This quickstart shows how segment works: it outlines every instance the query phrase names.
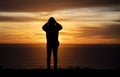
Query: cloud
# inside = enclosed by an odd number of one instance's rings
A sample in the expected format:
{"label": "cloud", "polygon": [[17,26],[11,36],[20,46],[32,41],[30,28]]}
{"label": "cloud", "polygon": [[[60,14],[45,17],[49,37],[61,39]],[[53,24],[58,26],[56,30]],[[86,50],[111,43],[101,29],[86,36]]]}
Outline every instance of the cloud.
{"label": "cloud", "polygon": [[101,27],[81,27],[81,30],[80,37],[89,37],[87,38],[91,37],[95,37],[107,39],[120,39],[120,24],[110,24],[108,25],[104,25]]}
{"label": "cloud", "polygon": [[120,9],[120,6],[115,6],[117,7],[114,6],[110,8],[112,9],[112,10],[117,12],[118,11],[119,13]]}
{"label": "cloud", "polygon": [[1,16],[0,18],[0,22],[25,22],[38,21],[46,21],[41,19],[35,18],[23,17],[7,17],[3,16],[5,17]]}
{"label": "cloud", "polygon": [[120,19],[116,20],[113,21],[117,22],[120,22]]}
{"label": "cloud", "polygon": [[[48,12],[0,12],[0,22],[31,22],[31,21],[46,21],[47,19],[45,17],[46,16],[50,14]],[[44,16],[44,17],[43,16]]]}
{"label": "cloud", "polygon": [[[0,22],[27,22],[40,21],[38,22],[43,21],[41,22],[49,20],[45,18],[44,19],[42,18],[39,18],[35,17],[37,18],[33,17],[35,18],[31,17],[12,17],[4,16],[0,16]],[[69,21],[71,19],[63,18],[60,18],[56,20],[60,21]]]}
{"label": "cloud", "polygon": [[80,22],[118,22],[119,17],[120,19],[120,15],[119,11],[112,11],[115,10],[111,8],[113,7],[109,8],[111,7],[93,7],[89,8],[75,8],[73,9],[59,10],[51,12],[0,12],[0,22],[23,22],[21,21],[25,22],[38,21],[47,21],[48,19],[48,17],[53,16],[59,21],[67,21],[72,22],[74,21],[77,22],[75,21]]}
{"label": "cloud", "polygon": [[80,7],[92,7],[96,6],[94,7],[99,6],[111,6],[111,5],[113,6],[120,5],[120,0],[1,0],[0,3],[0,11],[51,11],[61,9],[71,8]]}
{"label": "cloud", "polygon": [[[19,40],[17,39],[21,40],[28,39],[32,39],[32,37],[30,35],[32,35],[26,32],[21,32],[21,33],[16,31],[12,31],[14,32],[10,31],[10,29],[7,29],[3,31],[0,31],[0,35],[1,33],[0,37],[0,41],[5,40],[10,40],[8,41],[13,40]],[[28,35],[26,35],[27,33]],[[12,29],[12,28],[11,27],[11,29]]]}

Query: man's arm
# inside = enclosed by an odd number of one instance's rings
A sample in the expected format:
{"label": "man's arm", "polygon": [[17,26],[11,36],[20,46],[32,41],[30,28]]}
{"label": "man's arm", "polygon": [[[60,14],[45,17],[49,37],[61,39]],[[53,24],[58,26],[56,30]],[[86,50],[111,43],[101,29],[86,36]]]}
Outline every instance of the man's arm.
{"label": "man's arm", "polygon": [[42,29],[45,31],[47,31],[48,27],[47,29],[48,24],[47,23],[43,25]]}
{"label": "man's arm", "polygon": [[58,27],[58,30],[61,30],[62,28],[61,24],[57,23]]}

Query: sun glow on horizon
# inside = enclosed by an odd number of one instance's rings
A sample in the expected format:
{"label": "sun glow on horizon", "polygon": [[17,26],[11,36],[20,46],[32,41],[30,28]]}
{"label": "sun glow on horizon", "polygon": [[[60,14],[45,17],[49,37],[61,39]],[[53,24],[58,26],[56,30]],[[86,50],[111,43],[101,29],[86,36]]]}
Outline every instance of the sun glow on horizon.
{"label": "sun glow on horizon", "polygon": [[[120,43],[118,40],[120,40],[119,35],[117,28],[118,27],[119,29],[120,23],[115,21],[120,18],[120,12],[118,11],[114,11],[102,8],[105,10],[101,10],[101,8],[74,8],[74,9],[56,10],[57,11],[47,12],[0,12],[0,17],[2,17],[2,19],[0,19],[0,43],[45,43],[46,41],[45,33],[42,29],[42,26],[48,21],[49,17],[54,16],[57,21],[58,22],[63,26],[63,30],[60,31],[59,39],[61,43],[78,44],[84,44],[91,43],[89,44],[111,43]],[[109,32],[112,31],[114,32]]]}

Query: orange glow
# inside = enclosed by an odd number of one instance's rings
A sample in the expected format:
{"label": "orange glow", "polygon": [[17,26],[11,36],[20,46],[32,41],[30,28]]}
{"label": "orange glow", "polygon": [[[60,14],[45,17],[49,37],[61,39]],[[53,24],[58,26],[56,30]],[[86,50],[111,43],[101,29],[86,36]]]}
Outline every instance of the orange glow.
{"label": "orange glow", "polygon": [[[63,30],[60,31],[59,39],[61,43],[69,43],[76,44],[98,43],[120,43],[118,40],[120,39],[118,38],[107,38],[107,34],[106,36],[103,32],[103,36],[106,38],[102,38],[102,32],[98,32],[98,34],[96,29],[98,29],[102,30],[101,28],[103,28],[105,23],[110,24],[119,24],[119,23],[112,21],[118,18],[116,17],[120,17],[119,13],[112,14],[112,10],[110,13],[106,12],[98,11],[94,9],[89,8],[87,11],[85,9],[75,8],[75,9],[57,10],[58,11],[46,12],[40,12],[36,13],[32,12],[33,13],[25,12],[0,12],[0,16],[6,16],[14,18],[15,19],[9,21],[4,22],[0,22],[0,43],[45,43],[46,41],[45,33],[42,29],[42,27],[52,15],[63,27]],[[92,32],[93,28],[96,32]],[[22,22],[20,19],[24,20]],[[18,22],[19,20],[21,21],[19,22]],[[98,27],[102,27],[100,28]],[[87,32],[88,31],[90,32]]]}

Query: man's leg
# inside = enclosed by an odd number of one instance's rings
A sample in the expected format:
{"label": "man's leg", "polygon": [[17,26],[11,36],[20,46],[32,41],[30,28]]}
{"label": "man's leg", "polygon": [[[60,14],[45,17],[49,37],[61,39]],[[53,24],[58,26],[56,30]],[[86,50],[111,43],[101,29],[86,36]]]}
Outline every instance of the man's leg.
{"label": "man's leg", "polygon": [[47,44],[47,69],[51,69],[50,68],[51,56],[51,48],[52,50],[51,46],[48,46]]}
{"label": "man's leg", "polygon": [[54,62],[54,69],[57,69],[57,64],[58,58],[57,57],[58,47],[54,47],[53,50]]}

